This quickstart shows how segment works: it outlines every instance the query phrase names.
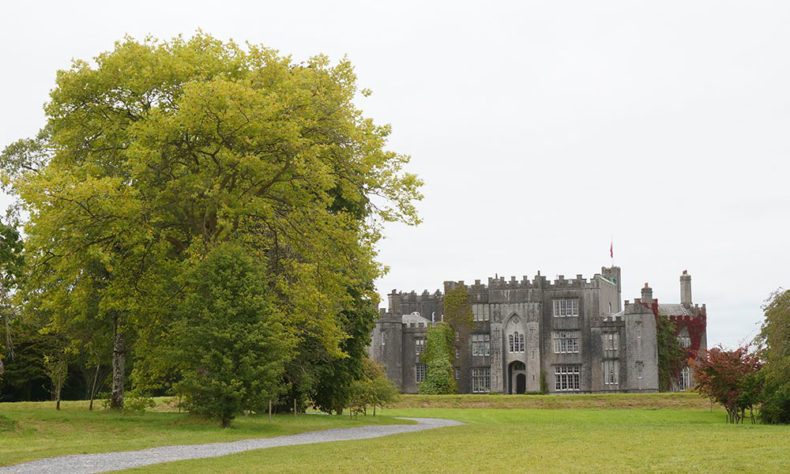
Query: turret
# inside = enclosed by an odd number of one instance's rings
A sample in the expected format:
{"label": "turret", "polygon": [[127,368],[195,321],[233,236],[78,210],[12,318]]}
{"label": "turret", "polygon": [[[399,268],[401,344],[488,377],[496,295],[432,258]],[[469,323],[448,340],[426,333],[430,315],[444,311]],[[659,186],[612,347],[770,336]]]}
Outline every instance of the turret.
{"label": "turret", "polygon": [[691,276],[684,269],[680,278],[680,301],[682,305],[688,308],[692,305],[691,282]]}

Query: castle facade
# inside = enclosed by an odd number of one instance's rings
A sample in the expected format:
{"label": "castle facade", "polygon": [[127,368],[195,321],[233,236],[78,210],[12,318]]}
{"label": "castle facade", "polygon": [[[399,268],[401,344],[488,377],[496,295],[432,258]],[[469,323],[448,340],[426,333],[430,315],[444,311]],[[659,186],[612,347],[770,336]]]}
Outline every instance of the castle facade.
{"label": "castle facade", "polygon": [[[658,392],[658,359],[656,339],[656,319],[660,314],[669,317],[675,324],[679,343],[692,358],[697,351],[706,349],[706,307],[691,304],[691,277],[684,271],[680,278],[681,300],[680,304],[660,304],[652,296],[652,290],[646,283],[638,300],[621,302],[620,267],[605,267],[589,280],[578,275],[573,280],[560,276],[553,282],[538,274],[532,279],[488,278],[488,285],[478,281],[466,287],[474,319],[472,327],[461,326],[456,333],[454,371],[459,393],[497,393],[514,394],[545,391],[549,393],[612,392]],[[434,293],[403,293],[394,291],[388,295],[389,309],[383,310],[373,332],[369,353],[371,358],[385,366],[387,376],[403,393],[417,393],[419,383],[425,380],[426,368],[420,357],[425,349],[427,329],[441,321],[444,313],[444,294],[438,290]],[[673,389],[683,390],[693,386],[693,371],[684,365]],[[444,282],[445,293],[455,289],[464,282]]]}

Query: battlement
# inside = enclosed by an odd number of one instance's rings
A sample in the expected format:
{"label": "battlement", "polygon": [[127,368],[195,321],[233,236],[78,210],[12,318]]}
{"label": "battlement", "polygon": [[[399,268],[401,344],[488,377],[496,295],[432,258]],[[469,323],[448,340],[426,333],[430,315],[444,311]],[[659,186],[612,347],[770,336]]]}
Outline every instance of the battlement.
{"label": "battlement", "polygon": [[[539,272],[531,279],[525,275],[518,279],[514,275],[508,279],[498,276],[488,278],[487,283],[483,283],[478,279],[471,285],[467,288],[472,292],[485,292],[489,290],[529,290],[533,289],[548,290],[573,289],[590,289],[600,287],[602,281],[606,284],[613,285],[611,281],[597,273],[589,280],[578,273],[574,279],[566,279],[564,275],[558,275],[557,279],[550,281]],[[463,280],[459,281],[446,281],[445,286],[449,291],[465,284]]]}

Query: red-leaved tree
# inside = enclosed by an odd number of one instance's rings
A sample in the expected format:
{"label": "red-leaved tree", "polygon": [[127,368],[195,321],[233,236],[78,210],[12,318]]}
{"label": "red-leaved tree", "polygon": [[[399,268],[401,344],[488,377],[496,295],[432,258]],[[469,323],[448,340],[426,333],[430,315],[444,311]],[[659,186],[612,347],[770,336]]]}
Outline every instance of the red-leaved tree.
{"label": "red-leaved tree", "polygon": [[760,360],[755,354],[750,352],[748,345],[732,350],[726,350],[720,346],[714,347],[709,351],[700,353],[698,359],[690,361],[694,364],[696,384],[695,390],[702,394],[723,405],[728,413],[728,419],[730,423],[743,422],[747,408],[754,423],[753,405],[758,402],[762,386],[758,373],[761,366]]}

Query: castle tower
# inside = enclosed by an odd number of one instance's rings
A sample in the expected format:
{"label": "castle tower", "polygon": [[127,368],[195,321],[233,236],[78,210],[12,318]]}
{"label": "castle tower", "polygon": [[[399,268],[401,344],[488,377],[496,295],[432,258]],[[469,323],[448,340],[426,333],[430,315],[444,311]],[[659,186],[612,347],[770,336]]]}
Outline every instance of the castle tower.
{"label": "castle tower", "polygon": [[691,276],[684,269],[680,278],[680,302],[684,307],[688,308],[692,305],[691,282]]}

